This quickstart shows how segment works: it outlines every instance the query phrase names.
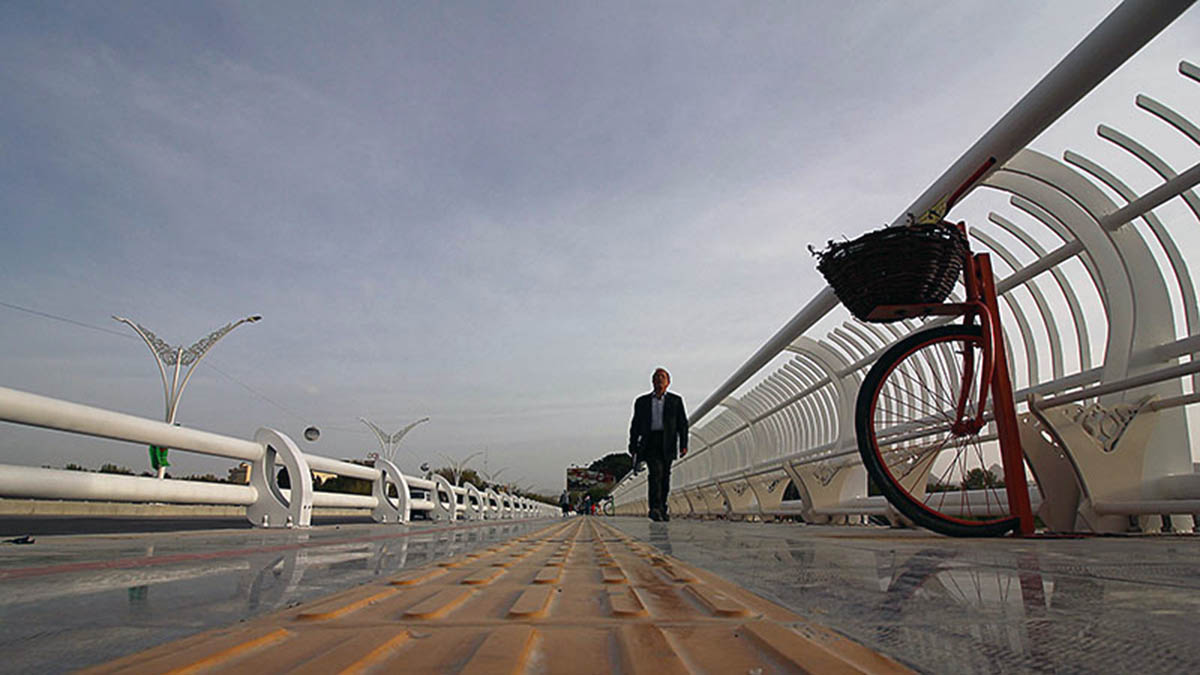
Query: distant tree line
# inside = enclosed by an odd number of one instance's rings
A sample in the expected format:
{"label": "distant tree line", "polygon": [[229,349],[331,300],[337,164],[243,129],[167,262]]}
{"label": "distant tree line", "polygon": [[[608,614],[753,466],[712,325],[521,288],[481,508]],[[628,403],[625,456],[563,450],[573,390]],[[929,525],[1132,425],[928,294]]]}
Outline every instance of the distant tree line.
{"label": "distant tree line", "polygon": [[[1005,483],[990,470],[975,468],[969,471],[962,484],[931,481],[927,488],[930,493],[966,489],[1003,488]],[[338,493],[368,495],[373,494],[371,481],[343,476],[334,476],[324,479],[313,476],[313,490]],[[469,483],[481,490],[491,487],[504,489],[515,495],[557,506],[559,496],[539,494],[485,481],[472,469],[464,469],[459,476],[459,485]],[[607,473],[619,479],[632,470],[632,458],[626,453],[611,453],[590,463],[588,469]],[[129,468],[112,463],[105,463],[96,470],[71,462],[62,467],[66,470],[130,476],[155,477],[154,473],[145,470],[139,474]],[[586,493],[595,503],[608,497],[613,485],[603,485],[570,493],[571,503],[577,503]],[[207,473],[181,476],[179,480],[215,483],[230,483],[230,479]],[[285,468],[281,468],[276,479],[281,488],[290,488],[290,479]],[[443,467],[433,471],[455,484],[454,470],[450,467]],[[344,460],[361,466],[372,466],[368,460]],[[869,494],[881,494],[872,481],[869,485]],[[168,470],[164,477],[174,478]],[[42,468],[55,468],[44,464]]]}
{"label": "distant tree line", "polygon": [[451,467],[443,467],[433,471],[433,473],[443,476],[453,485],[464,485],[468,483],[483,491],[489,487],[496,489],[504,489],[513,495],[552,505],[557,505],[557,496],[545,495],[498,483],[491,483],[485,480],[473,469],[466,468],[461,470],[456,479],[455,470]]}
{"label": "distant tree line", "polygon": [[[313,490],[349,494],[372,495],[372,483],[366,480],[343,476],[332,476],[324,479],[313,475]],[[484,480],[472,468],[461,471],[459,484],[471,483],[482,491],[489,487],[503,489],[514,495],[557,506],[557,496],[544,495],[499,484],[492,484]],[[131,469],[111,463],[105,463],[98,469],[93,469],[74,463],[68,463],[62,468],[66,470],[107,474],[149,477],[156,477],[155,473],[144,471],[139,474]],[[183,476],[178,479],[185,480],[216,483],[231,483],[229,479],[208,473]],[[291,489],[290,478],[285,468],[280,468],[276,478],[280,488]],[[449,467],[442,467],[433,472],[446,477],[453,485],[455,482],[454,470]],[[366,466],[372,466],[371,462],[364,460],[343,460],[350,463]],[[169,471],[165,474],[165,478],[174,478]],[[55,468],[45,464],[42,468]]]}
{"label": "distant tree line", "polygon": [[[74,463],[68,463],[63,468],[64,470],[120,475],[148,477],[156,477],[156,474],[149,471],[144,471],[139,474],[133,470],[113,463],[106,463],[96,470]],[[179,480],[219,483],[229,483],[230,481],[226,478],[219,477],[211,473],[205,474],[194,474],[178,477]],[[174,478],[169,471],[165,473],[165,478]],[[55,468],[48,465],[43,465],[43,468]]]}
{"label": "distant tree line", "polygon": [[[626,452],[617,452],[608,454],[594,461],[588,466],[589,470],[602,472],[612,476],[617,482],[633,469],[632,457]],[[584,496],[590,497],[592,503],[597,503],[607,498],[616,483],[611,484],[594,486],[586,490],[571,491],[568,496],[572,504],[578,504]],[[553,502],[557,505],[557,501]]]}

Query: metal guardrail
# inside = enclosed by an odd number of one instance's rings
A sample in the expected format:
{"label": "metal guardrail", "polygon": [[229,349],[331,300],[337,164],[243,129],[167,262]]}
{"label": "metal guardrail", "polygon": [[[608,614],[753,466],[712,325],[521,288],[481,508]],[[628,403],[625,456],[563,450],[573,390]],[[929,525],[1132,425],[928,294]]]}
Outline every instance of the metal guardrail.
{"label": "metal guardrail", "polygon": [[[470,484],[455,486],[438,474],[422,477],[404,475],[393,463],[379,457],[371,467],[301,452],[293,441],[279,430],[261,428],[252,440],[244,440],[11,389],[0,387],[0,420],[8,422],[186,451],[251,463],[250,485],[235,485],[93,473],[7,465],[0,465],[0,497],[206,504],[246,506],[249,521],[261,527],[308,527],[314,507],[368,509],[378,523],[408,523],[416,511],[436,520],[492,520],[557,516],[558,508],[490,488],[482,490]],[[373,494],[369,496],[317,491],[312,488],[313,470],[372,482]],[[277,480],[280,467],[286,468],[292,489],[281,488]]]}
{"label": "metal guardrail", "polygon": [[[1037,487],[1041,516],[1051,529],[1117,531],[1127,528],[1130,515],[1175,514],[1174,529],[1191,528],[1191,513],[1200,512],[1200,483],[1193,471],[1188,423],[1182,407],[1200,400],[1200,310],[1189,264],[1197,255],[1183,245],[1200,222],[1200,201],[1192,189],[1200,180],[1200,163],[1178,171],[1142,143],[1101,124],[1098,135],[1158,178],[1160,184],[1140,195],[1109,170],[1078,152],[1067,151],[1059,161],[1025,146],[1185,11],[1191,3],[1124,2],[895,220],[940,209],[951,194],[1007,194],[1013,213],[992,212],[970,224],[973,250],[991,252],[1005,304],[1006,339],[1022,421],[1022,444]],[[892,343],[938,320],[879,325],[847,320],[819,337],[808,333],[840,306],[831,289],[825,287],[692,413],[692,452],[674,466],[670,502],[674,514],[763,516],[800,514],[814,522],[878,514],[881,498],[870,497],[854,434],[855,398],[863,374]],[[1200,150],[1200,127],[1160,101],[1139,94],[1135,105],[1152,116],[1151,122]],[[646,512],[646,474],[624,478],[612,492],[616,514]],[[1200,68],[1183,61],[1178,69],[1187,87],[1200,83]],[[1184,205],[1167,216],[1153,210],[1178,196]]]}

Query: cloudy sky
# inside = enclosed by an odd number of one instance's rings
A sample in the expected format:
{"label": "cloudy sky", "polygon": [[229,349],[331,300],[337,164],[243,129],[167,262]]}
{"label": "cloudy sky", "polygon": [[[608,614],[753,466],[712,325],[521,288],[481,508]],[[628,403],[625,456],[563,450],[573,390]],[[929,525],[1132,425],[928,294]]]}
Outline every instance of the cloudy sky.
{"label": "cloudy sky", "polygon": [[[248,438],[262,425],[294,434],[313,423],[324,432],[309,452],[359,458],[376,446],[360,415],[392,431],[423,415],[433,419],[407,437],[398,458],[403,469],[487,449],[488,469],[523,485],[558,491],[565,466],[623,448],[633,397],[648,389],[651,369],[666,365],[689,405],[697,405],[822,287],[806,246],[889,222],[1117,4],[1093,0],[1041,2],[794,2],[3,3],[0,11],[0,385],[151,417],[162,415],[162,390],[149,351],[109,315],[130,316],[173,344],[187,345],[228,321],[254,313],[265,319],[229,334],[198,369],[179,407],[183,425]],[[146,467],[144,447],[0,424],[0,463]],[[1200,40],[1200,18],[1192,10],[1129,66],[1166,77]],[[176,472],[224,471],[230,463],[176,453]]]}

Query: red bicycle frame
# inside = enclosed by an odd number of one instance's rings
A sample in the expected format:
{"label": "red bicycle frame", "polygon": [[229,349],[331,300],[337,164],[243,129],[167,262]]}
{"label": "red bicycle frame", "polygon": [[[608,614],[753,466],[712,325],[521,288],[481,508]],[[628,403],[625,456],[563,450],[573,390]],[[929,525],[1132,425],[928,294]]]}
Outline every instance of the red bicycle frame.
{"label": "red bicycle frame", "polygon": [[[977,316],[980,321],[984,342],[981,349],[982,357],[978,413],[974,419],[963,419],[974,382],[974,371],[971,355],[967,354],[952,433],[960,436],[978,433],[985,423],[984,417],[989,388],[991,392],[1010,513],[1019,519],[1018,535],[1027,536],[1034,532],[1033,513],[1029,497],[1012,387],[1000,318],[1000,312],[989,254],[968,252],[965,257],[963,271],[966,299],[961,303],[940,303],[881,306],[872,312],[871,318],[908,318],[926,316],[962,316],[968,325]],[[965,233],[965,223],[957,226]]]}

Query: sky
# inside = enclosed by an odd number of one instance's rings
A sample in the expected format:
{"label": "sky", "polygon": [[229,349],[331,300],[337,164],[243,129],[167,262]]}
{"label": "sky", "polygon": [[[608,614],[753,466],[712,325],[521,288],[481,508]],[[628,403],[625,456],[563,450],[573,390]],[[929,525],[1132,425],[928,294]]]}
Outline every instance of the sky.
{"label": "sky", "polygon": [[[428,415],[402,442],[397,461],[407,471],[486,451],[469,466],[550,494],[562,489],[564,468],[625,448],[633,398],[648,390],[651,370],[664,365],[689,406],[698,405],[824,286],[806,246],[889,223],[1117,5],[1095,1],[901,2],[362,2],[0,3],[0,385],[153,418],[163,415],[162,387],[149,350],[111,315],[129,316],[171,344],[186,346],[229,321],[257,313],[264,319],[228,334],[197,369],[180,402],[178,421],[187,426],[248,439],[262,425],[282,430],[313,454],[350,459],[379,448],[360,416],[391,432]],[[0,464],[147,467],[145,447],[0,423]],[[1082,105],[1104,110],[1155,77],[1171,78],[1180,57],[1196,60],[1200,18],[1193,8]],[[174,473],[225,472],[231,461],[173,452]],[[1095,117],[1054,126],[1039,143],[1094,134]],[[323,432],[314,444],[298,440],[310,424]]]}

